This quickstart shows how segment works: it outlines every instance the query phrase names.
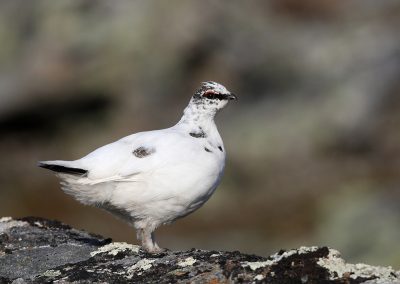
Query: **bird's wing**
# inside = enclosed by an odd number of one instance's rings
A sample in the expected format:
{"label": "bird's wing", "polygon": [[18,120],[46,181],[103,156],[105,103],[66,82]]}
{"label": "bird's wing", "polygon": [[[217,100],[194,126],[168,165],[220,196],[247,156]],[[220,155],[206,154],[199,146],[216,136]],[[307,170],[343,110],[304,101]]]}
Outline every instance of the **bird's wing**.
{"label": "bird's wing", "polygon": [[163,167],[162,149],[164,149],[165,143],[173,143],[169,140],[174,140],[174,134],[167,129],[162,130],[143,132],[131,135],[97,149],[86,156],[78,160],[70,162],[68,166],[74,168],[78,168],[87,170],[86,178],[87,182],[93,184],[110,181],[135,181],[141,173],[151,172],[159,167]]}

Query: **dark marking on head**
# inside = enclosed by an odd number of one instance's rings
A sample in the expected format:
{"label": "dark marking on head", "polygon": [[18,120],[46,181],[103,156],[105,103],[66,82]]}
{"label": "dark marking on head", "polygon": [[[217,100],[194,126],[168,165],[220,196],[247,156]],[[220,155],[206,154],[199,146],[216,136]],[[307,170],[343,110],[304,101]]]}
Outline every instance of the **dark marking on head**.
{"label": "dark marking on head", "polygon": [[232,100],[236,99],[236,96],[230,93],[225,87],[220,84],[211,81],[207,81],[202,83],[199,89],[196,90],[193,96],[192,101],[194,104],[202,104],[206,103],[210,105],[220,105],[219,101],[223,101]]}
{"label": "dark marking on head", "polygon": [[[214,95],[221,95],[214,91],[214,90],[218,85],[218,84],[214,82],[208,81],[209,82],[204,82],[195,92],[194,97],[199,99],[203,97],[209,96],[211,97]],[[213,97],[213,98],[217,98],[215,97]]]}
{"label": "dark marking on head", "polygon": [[206,147],[204,147],[204,149],[206,152],[210,152],[211,154],[212,151]]}
{"label": "dark marking on head", "polygon": [[223,148],[220,146],[218,146],[218,149],[222,152],[223,152]]}
{"label": "dark marking on head", "polygon": [[147,148],[142,146],[136,149],[132,152],[134,156],[136,156],[138,158],[143,158],[152,154],[156,151],[155,150],[154,148]]}
{"label": "dark marking on head", "polygon": [[222,94],[217,93],[211,90],[207,90],[209,91],[204,92],[203,97],[208,99],[211,100],[226,100],[227,98],[227,96]]}

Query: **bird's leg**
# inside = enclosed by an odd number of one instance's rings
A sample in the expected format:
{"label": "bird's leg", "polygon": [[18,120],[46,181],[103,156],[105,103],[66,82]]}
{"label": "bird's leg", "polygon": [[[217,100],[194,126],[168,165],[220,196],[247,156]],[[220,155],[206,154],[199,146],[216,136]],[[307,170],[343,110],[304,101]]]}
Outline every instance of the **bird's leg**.
{"label": "bird's leg", "polygon": [[158,245],[155,240],[155,233],[153,232],[152,231],[151,236],[152,242],[155,249],[159,252],[163,251],[163,249],[161,249]]}
{"label": "bird's leg", "polygon": [[152,252],[153,248],[153,244],[151,238],[151,234],[146,229],[142,228],[140,229],[139,229],[137,234],[143,248],[145,250],[148,252]]}
{"label": "bird's leg", "polygon": [[146,228],[144,228],[138,230],[138,237],[141,241],[143,249],[150,253],[158,253],[162,251],[154,241],[154,233],[150,230]]}

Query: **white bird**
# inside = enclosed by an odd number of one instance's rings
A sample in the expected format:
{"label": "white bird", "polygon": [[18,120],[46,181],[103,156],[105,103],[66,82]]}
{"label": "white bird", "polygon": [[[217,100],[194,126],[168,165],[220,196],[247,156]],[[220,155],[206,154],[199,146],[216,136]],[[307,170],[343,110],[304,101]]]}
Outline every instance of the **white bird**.
{"label": "white bird", "polygon": [[161,225],[170,223],[193,212],[206,202],[220,183],[224,168],[226,155],[223,143],[214,121],[215,114],[227,105],[228,101],[237,99],[235,95],[230,92],[220,84],[209,81],[202,84],[192,97],[179,122],[175,125],[166,129],[136,133],[99,148],[80,159],[72,161],[65,161],[59,160],[39,162],[39,166],[54,171],[61,181],[63,191],[71,195],[83,204],[92,205],[106,210],[134,226],[137,232],[137,236],[145,250],[152,253],[156,253],[162,251],[155,241],[154,234],[155,229]]}

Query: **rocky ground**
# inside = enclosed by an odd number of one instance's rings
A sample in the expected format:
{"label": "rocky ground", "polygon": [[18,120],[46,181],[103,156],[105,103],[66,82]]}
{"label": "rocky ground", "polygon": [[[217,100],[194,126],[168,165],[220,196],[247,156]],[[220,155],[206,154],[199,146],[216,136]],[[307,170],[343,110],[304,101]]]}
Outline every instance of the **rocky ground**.
{"label": "rocky ground", "polygon": [[56,221],[32,217],[17,219],[6,217],[0,219],[0,283],[47,283],[51,282],[64,283],[76,282],[81,283],[124,283],[128,282],[141,283],[295,283],[400,283],[400,272],[388,267],[376,267],[363,264],[347,264],[335,250],[325,247],[303,247],[294,250],[282,251],[268,257],[243,254],[237,251],[232,252],[193,250],[181,252],[168,251],[154,255],[144,252],[139,246],[115,242],[110,239],[75,229]]}

